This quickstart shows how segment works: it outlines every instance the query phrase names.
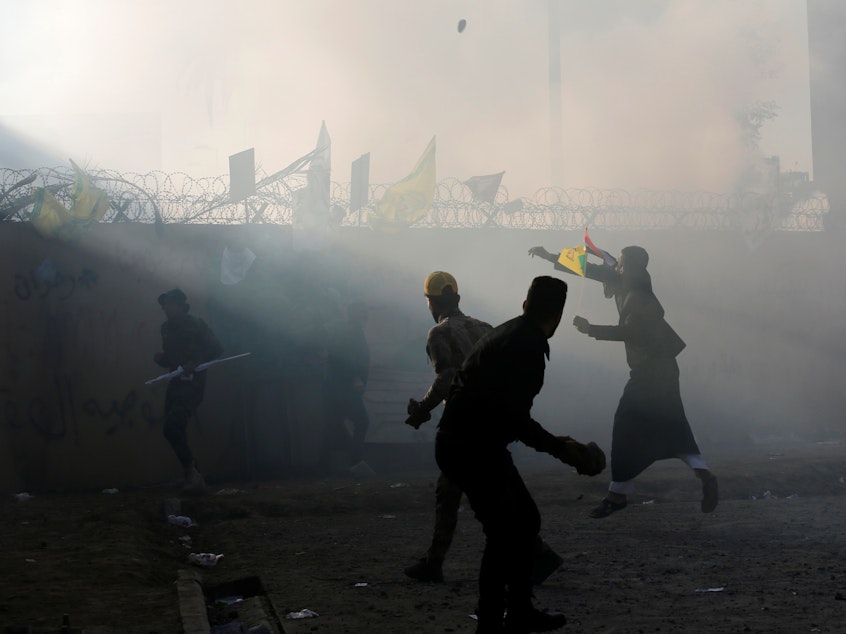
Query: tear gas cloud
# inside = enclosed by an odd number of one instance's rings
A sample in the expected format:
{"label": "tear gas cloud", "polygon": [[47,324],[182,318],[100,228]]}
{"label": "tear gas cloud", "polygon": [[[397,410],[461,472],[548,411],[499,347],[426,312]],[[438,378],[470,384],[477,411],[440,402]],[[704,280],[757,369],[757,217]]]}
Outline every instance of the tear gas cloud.
{"label": "tear gas cloud", "polygon": [[[20,61],[3,69],[0,123],[82,164],[144,173],[157,168],[200,176],[226,174],[228,155],[255,146],[257,162],[268,174],[312,149],[322,120],[332,136],[332,180],[347,182],[351,160],[371,152],[371,183],[391,183],[405,176],[433,134],[438,138],[438,180],[506,171],[503,183],[512,199],[551,185],[548,98],[547,3],[455,0],[397,4],[394,0],[224,3],[212,6],[200,1],[129,3],[80,1],[14,4],[0,29],[0,48]],[[777,154],[783,169],[811,172],[806,4],[795,0],[587,2],[560,2],[564,170],[561,186],[729,192],[752,160]],[[670,322],[689,343],[681,359],[682,391],[694,431],[707,440],[789,433],[790,429],[823,433],[840,406],[832,381],[841,363],[842,351],[823,342],[842,331],[843,284],[826,272],[825,255],[808,237],[772,233],[757,251],[735,234],[597,231],[594,239],[614,254],[628,244],[642,244],[650,253],[654,287]],[[449,270],[459,279],[465,312],[495,324],[517,314],[532,276],[554,273],[548,263],[528,258],[527,249],[540,244],[552,250],[581,243],[581,234],[521,231],[437,233],[411,231],[401,239],[351,248],[373,270],[390,271],[392,283],[367,288],[376,311],[405,318],[408,346],[419,346],[419,369],[427,371],[423,342],[431,321],[422,298],[422,280],[431,270]],[[578,334],[570,324],[575,313],[598,323],[616,323],[616,312],[595,284],[567,277],[571,290],[564,320],[553,342],[546,386],[536,402],[537,418],[558,433],[576,430],[607,442],[615,405],[627,376],[622,345],[596,342]],[[119,146],[92,140],[89,126],[57,127],[54,122],[101,112],[100,123],[131,131],[127,118],[145,122],[143,137],[124,136]],[[768,101],[778,104],[777,116],[761,125],[759,144],[745,142],[737,116],[752,103]],[[260,256],[274,248],[259,242],[253,245]],[[379,332],[371,328],[374,346],[381,355]],[[817,315],[820,327],[807,328],[810,313]],[[456,33],[457,19],[466,18],[466,30]]]}
{"label": "tear gas cloud", "polygon": [[[333,179],[346,182],[351,161],[364,152],[371,152],[371,183],[390,183],[404,176],[433,134],[438,136],[438,176],[461,178],[506,170],[505,185],[513,197],[529,195],[550,184],[548,53],[549,14],[547,2],[444,0],[422,3],[396,3],[389,0],[289,2],[208,3],[195,0],[138,4],[77,0],[15,4],[0,27],[0,51],[15,64],[5,65],[0,96],[0,123],[88,166],[145,173],[156,168],[201,177],[226,174],[229,155],[254,146],[258,163],[270,174],[312,148],[323,119],[333,140]],[[642,2],[559,2],[565,162],[563,175],[551,184],[582,187],[640,187],[660,189],[728,191],[749,153],[738,134],[737,114],[752,102],[772,100],[779,105],[778,116],[762,128],[761,153],[778,155],[789,168],[811,171],[805,3],[795,0],[646,1]],[[460,35],[455,29],[457,18],[467,18],[468,28]]]}

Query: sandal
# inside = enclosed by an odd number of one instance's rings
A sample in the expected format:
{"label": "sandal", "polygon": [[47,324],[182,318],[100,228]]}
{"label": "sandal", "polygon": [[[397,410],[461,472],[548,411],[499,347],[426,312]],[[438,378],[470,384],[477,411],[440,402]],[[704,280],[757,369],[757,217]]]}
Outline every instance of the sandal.
{"label": "sandal", "polygon": [[702,481],[702,490],[701,511],[704,513],[709,513],[714,511],[718,504],[718,491],[717,478],[711,474],[710,476]]}
{"label": "sandal", "polygon": [[622,510],[627,507],[627,502],[616,503],[605,497],[598,506],[591,510],[590,515],[591,518],[603,518],[608,516],[617,511]]}

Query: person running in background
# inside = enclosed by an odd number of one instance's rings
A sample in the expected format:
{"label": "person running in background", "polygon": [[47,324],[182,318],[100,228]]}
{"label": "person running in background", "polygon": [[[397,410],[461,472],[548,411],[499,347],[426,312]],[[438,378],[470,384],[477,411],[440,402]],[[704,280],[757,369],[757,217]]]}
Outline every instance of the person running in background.
{"label": "person running in background", "polygon": [[[366,435],[369,427],[369,417],[363,398],[367,386],[370,363],[370,353],[364,330],[369,313],[367,305],[363,300],[355,299],[347,305],[347,321],[330,331],[327,346],[327,392],[328,396],[324,454],[325,460],[336,450],[345,452],[349,470],[354,475],[372,475],[373,471],[364,460],[363,452]],[[352,437],[347,430],[345,420],[351,421],[353,428]]]}
{"label": "person running in background", "polygon": [[224,350],[211,329],[202,319],[189,315],[190,306],[184,292],[179,289],[173,289],[159,295],[158,302],[168,319],[161,325],[162,351],[154,354],[154,362],[172,372],[182,366],[182,373],[170,379],[166,389],[163,433],[173,449],[184,470],[185,478],[184,494],[201,494],[206,492],[205,481],[198,469],[187,439],[187,426],[189,418],[195,413],[203,399],[206,381],[206,372],[194,372],[197,365],[220,357]]}

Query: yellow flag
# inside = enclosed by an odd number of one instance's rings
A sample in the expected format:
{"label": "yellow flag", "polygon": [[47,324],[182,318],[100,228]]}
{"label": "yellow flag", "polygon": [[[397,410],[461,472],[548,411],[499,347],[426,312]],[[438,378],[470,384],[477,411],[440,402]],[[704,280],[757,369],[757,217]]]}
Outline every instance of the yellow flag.
{"label": "yellow flag", "polygon": [[57,236],[62,228],[70,224],[70,216],[66,208],[55,197],[51,192],[43,188],[37,188],[34,195],[34,209],[28,216],[31,222],[40,235],[45,238],[52,238]]}
{"label": "yellow flag", "polygon": [[108,196],[104,190],[94,187],[89,176],[71,160],[71,164],[77,177],[74,188],[70,195],[72,202],[70,213],[74,218],[85,221],[96,222],[102,219],[109,207]]}
{"label": "yellow flag", "polygon": [[77,237],[92,224],[102,219],[109,207],[108,196],[104,190],[94,187],[89,176],[71,160],[71,164],[76,176],[74,187],[70,195],[71,205],[70,211],[48,190],[40,187],[35,193],[35,203],[33,211],[29,214],[29,218],[36,230],[45,238],[57,238],[61,240],[71,240]]}
{"label": "yellow flag", "polygon": [[436,188],[436,140],[434,136],[411,173],[401,181],[387,189],[382,198],[374,204],[374,212],[368,220],[371,227],[379,229],[396,229],[410,226],[424,217],[428,213],[434,199]]}
{"label": "yellow flag", "polygon": [[577,274],[584,277],[585,273],[586,253],[586,249],[583,244],[573,248],[566,248],[561,251],[558,259],[558,263]]}

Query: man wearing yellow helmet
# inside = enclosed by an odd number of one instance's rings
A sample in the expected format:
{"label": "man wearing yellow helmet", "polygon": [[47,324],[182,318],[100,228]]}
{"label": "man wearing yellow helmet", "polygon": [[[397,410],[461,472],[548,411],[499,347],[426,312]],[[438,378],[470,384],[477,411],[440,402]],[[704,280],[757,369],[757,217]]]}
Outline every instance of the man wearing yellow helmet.
{"label": "man wearing yellow helmet", "polygon": [[[427,276],[424,283],[424,292],[428,307],[436,324],[427,335],[426,352],[436,374],[434,381],[421,400],[409,399],[407,424],[418,429],[422,423],[431,419],[431,411],[446,399],[453,378],[463,362],[466,355],[479,338],[493,329],[491,325],[464,314],[459,308],[460,298],[457,281],[449,272],[436,271]],[[439,582],[443,581],[442,566],[446,554],[451,545],[457,522],[462,492],[441,473],[436,486],[435,524],[431,544],[424,557],[403,572],[415,580]]]}

